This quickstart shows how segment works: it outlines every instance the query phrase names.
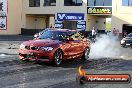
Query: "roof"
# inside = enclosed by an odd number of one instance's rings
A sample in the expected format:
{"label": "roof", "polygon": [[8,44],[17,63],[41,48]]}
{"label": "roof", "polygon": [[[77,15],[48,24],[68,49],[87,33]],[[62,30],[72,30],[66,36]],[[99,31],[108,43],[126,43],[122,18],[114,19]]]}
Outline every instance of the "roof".
{"label": "roof", "polygon": [[64,29],[52,28],[47,28],[47,30],[56,31],[69,32],[73,32],[78,30],[76,30]]}

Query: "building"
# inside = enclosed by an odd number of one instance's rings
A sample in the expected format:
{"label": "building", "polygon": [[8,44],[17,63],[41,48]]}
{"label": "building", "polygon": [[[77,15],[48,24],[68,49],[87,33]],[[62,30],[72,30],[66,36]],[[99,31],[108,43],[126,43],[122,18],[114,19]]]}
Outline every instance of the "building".
{"label": "building", "polygon": [[[37,31],[38,29],[43,29],[49,27],[67,28],[72,29],[76,29],[76,21],[79,19],[77,18],[76,18],[78,15],[82,17],[81,20],[84,20],[86,17],[87,16],[83,14],[86,14],[87,10],[85,9],[86,7],[85,3],[81,0],[72,0],[74,1],[70,0],[28,0],[28,3],[27,0],[23,0],[22,21],[23,25],[22,23],[22,30],[23,28],[22,34],[24,31],[24,34],[25,34],[24,30],[25,31],[27,32],[26,33],[31,33],[31,29],[33,33],[33,31]],[[72,18],[72,14],[73,16],[75,15],[75,18]],[[33,29],[37,29],[37,30],[33,30]],[[29,30],[28,32],[26,31],[28,30]],[[76,5],[78,6],[75,6]]]}
{"label": "building", "polygon": [[[22,28],[21,24],[22,22],[21,20],[22,6],[22,0],[0,0],[0,35],[5,35],[20,34],[21,32],[21,26]],[[13,3],[16,2],[18,3]]]}
{"label": "building", "polygon": [[[131,9],[132,10],[131,4],[132,6],[132,0],[1,0],[0,3],[0,35],[4,35],[23,34],[34,34],[34,33],[39,31],[42,29],[49,27],[63,28],[74,29],[83,29],[87,31],[91,31],[93,27],[98,30],[107,30],[118,29],[120,33],[127,32],[132,32],[132,19],[131,21],[132,15]],[[13,3],[16,2],[18,3]]]}

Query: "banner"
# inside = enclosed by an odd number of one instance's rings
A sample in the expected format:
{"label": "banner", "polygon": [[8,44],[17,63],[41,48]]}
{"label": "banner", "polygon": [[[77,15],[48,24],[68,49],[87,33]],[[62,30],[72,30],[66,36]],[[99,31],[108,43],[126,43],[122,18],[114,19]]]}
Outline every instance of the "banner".
{"label": "banner", "polygon": [[7,29],[7,0],[0,0],[0,29],[5,29],[3,30]]}
{"label": "banner", "polygon": [[63,23],[64,22],[60,21],[55,20],[55,28],[63,28]]}
{"label": "banner", "polygon": [[58,21],[69,20],[84,20],[84,13],[57,13],[57,19]]}
{"label": "banner", "polygon": [[90,14],[112,14],[112,7],[87,7],[87,13]]}
{"label": "banner", "polygon": [[86,28],[86,21],[78,21],[77,24],[77,29],[81,29],[85,30]]}

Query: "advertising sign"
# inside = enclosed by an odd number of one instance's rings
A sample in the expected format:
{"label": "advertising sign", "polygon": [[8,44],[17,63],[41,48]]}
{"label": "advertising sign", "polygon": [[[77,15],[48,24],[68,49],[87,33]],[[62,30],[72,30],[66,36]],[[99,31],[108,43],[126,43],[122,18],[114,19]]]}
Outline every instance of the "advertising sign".
{"label": "advertising sign", "polygon": [[90,14],[112,14],[112,7],[87,7],[87,13]]}
{"label": "advertising sign", "polygon": [[55,24],[55,28],[63,28],[63,24]]}
{"label": "advertising sign", "polygon": [[7,22],[7,0],[0,0],[0,29],[6,29],[6,28],[7,24],[6,26]]}
{"label": "advertising sign", "polygon": [[78,21],[77,24],[77,29],[81,29],[85,30],[86,28],[86,21]]}
{"label": "advertising sign", "polygon": [[57,19],[58,21],[69,20],[84,20],[84,13],[57,13]]}
{"label": "advertising sign", "polygon": [[6,29],[6,17],[0,17],[0,29]]}
{"label": "advertising sign", "polygon": [[60,21],[55,20],[55,28],[63,28],[63,23],[64,22]]}

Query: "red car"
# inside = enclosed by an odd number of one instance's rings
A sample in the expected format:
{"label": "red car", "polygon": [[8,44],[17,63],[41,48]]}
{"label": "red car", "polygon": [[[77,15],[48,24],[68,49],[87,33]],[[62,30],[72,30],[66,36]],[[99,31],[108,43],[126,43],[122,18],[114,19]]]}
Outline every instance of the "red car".
{"label": "red car", "polygon": [[89,57],[90,47],[90,43],[87,39],[83,38],[79,32],[75,30],[61,29],[45,29],[47,30],[42,33],[41,34],[37,39],[31,40],[24,42],[20,45],[19,52],[19,58],[22,60],[37,61],[52,62],[56,65],[60,65],[60,64],[62,61],[63,60],[75,58],[80,57],[82,57],[82,59],[87,60]]}

